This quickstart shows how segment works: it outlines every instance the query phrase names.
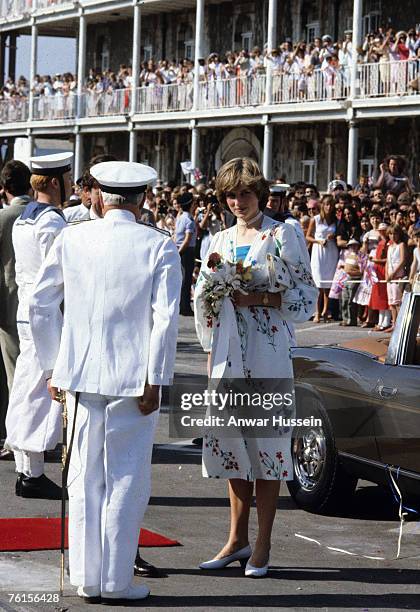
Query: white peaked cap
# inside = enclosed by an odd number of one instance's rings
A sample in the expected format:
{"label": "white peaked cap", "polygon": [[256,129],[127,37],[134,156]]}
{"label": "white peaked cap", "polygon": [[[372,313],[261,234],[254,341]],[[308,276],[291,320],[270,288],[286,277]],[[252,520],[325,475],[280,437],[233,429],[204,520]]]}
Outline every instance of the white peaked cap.
{"label": "white peaked cap", "polygon": [[63,152],[59,153],[30,157],[30,169],[33,174],[46,175],[63,174],[71,169],[71,165],[73,160],[73,152]]}
{"label": "white peaked cap", "polygon": [[271,194],[274,194],[283,193],[290,189],[292,187],[288,184],[284,183],[276,183],[269,186],[269,190]]}
{"label": "white peaked cap", "polygon": [[90,168],[90,174],[98,183],[102,191],[122,195],[133,193],[141,193],[145,191],[148,186],[153,186],[157,180],[157,172],[151,167],[140,163],[121,161],[110,161],[98,163]]}

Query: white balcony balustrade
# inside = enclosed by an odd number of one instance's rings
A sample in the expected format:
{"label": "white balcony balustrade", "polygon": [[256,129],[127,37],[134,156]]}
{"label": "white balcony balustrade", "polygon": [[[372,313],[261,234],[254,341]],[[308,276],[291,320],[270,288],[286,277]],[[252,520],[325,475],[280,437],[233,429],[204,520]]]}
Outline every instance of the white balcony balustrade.
{"label": "white balcony balustrade", "polygon": [[[109,117],[129,115],[132,110],[131,97],[135,95],[135,114],[183,112],[193,111],[193,83],[177,83],[168,85],[153,85],[130,89],[119,89],[100,92],[89,90],[82,94],[79,109],[79,118]],[[325,102],[345,99],[350,96],[350,71],[341,69],[336,71],[315,70],[311,75],[296,74],[292,72],[273,75],[271,106],[303,102]],[[412,60],[359,65],[356,95],[357,99],[379,98],[418,94],[420,90],[420,60]],[[231,79],[200,82],[198,111],[264,106],[266,93],[266,75],[254,77],[236,77]],[[59,119],[73,119],[77,117],[77,94],[62,95],[58,93],[53,96],[39,96],[34,98],[33,119],[40,121]],[[2,124],[28,120],[28,99],[14,96],[0,101],[0,121]]]}
{"label": "white balcony balustrade", "polygon": [[146,113],[166,112],[189,111],[192,109],[193,99],[193,83],[178,83],[180,84],[154,85],[144,86],[136,89],[136,112],[141,114]]}
{"label": "white balcony balustrade", "polygon": [[117,89],[103,92],[97,92],[93,90],[89,90],[82,95],[81,112],[80,117],[99,117],[106,116],[127,115],[130,111],[130,102],[132,93],[131,89]]}
{"label": "white balcony balustrade", "polygon": [[7,21],[19,19],[29,16],[39,11],[47,11],[48,9],[52,9],[56,6],[60,6],[66,4],[73,4],[73,0],[0,0],[0,21],[2,20]]}
{"label": "white balcony balustrade", "polygon": [[1,100],[0,101],[0,123],[5,124],[19,122],[24,122],[28,120],[29,103],[27,98],[16,96]]}
{"label": "white balcony balustrade", "polygon": [[72,93],[68,95],[56,94],[52,96],[39,96],[34,98],[33,103],[33,120],[47,120],[72,119],[76,117],[77,99],[77,95]]}
{"label": "white balcony balustrade", "polygon": [[359,67],[359,90],[358,97],[362,98],[381,97],[389,97],[399,95],[415,94],[419,93],[420,87],[419,77],[420,77],[420,59],[405,60],[362,64]]}

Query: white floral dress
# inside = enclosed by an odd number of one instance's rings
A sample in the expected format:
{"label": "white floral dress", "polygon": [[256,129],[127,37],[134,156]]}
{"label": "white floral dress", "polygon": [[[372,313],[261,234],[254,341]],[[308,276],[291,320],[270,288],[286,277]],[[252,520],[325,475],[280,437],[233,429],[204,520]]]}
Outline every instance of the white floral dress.
{"label": "white floral dress", "polygon": [[[297,323],[309,320],[315,310],[318,292],[313,281],[308,261],[293,226],[274,221],[264,215],[262,226],[254,240],[243,263],[258,270],[249,284],[250,291],[282,292],[282,305],[280,309],[264,307],[247,307],[233,308],[231,301],[226,297],[217,320],[208,319],[204,312],[202,299],[204,276],[199,275],[194,296],[196,331],[204,350],[211,353],[211,379],[241,378],[248,379],[293,379],[293,369],[286,321]],[[293,480],[291,454],[291,430],[281,432],[282,436],[261,438],[250,435],[232,438],[221,437],[209,428],[204,436],[203,445],[203,476],[215,478],[237,478],[250,481],[255,479],[276,480]],[[237,225],[215,235],[203,266],[206,266],[210,254],[217,252],[226,260],[235,261]],[[294,415],[294,408],[288,413],[286,409],[282,416],[289,417]]]}

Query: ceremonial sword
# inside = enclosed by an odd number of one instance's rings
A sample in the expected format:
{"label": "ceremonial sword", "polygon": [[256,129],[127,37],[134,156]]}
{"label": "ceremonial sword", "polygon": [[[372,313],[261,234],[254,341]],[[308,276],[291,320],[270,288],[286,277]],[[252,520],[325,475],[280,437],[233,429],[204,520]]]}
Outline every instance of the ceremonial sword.
{"label": "ceremonial sword", "polygon": [[61,509],[61,541],[60,546],[61,554],[60,577],[60,596],[64,595],[65,555],[65,538],[66,530],[65,526],[66,510],[67,484],[67,479],[69,466],[75,433],[75,428],[80,392],[76,392],[75,397],[75,404],[70,442],[67,448],[68,409],[67,411],[66,391],[60,390],[56,399],[62,404],[62,419],[63,431],[62,454],[62,486]]}

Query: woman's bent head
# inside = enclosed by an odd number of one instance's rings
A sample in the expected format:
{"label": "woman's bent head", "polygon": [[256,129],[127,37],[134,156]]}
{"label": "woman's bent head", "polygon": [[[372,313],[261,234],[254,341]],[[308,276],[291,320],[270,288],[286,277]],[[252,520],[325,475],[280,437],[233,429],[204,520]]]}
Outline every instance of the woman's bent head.
{"label": "woman's bent head", "polygon": [[223,205],[227,205],[233,214],[246,220],[255,216],[259,210],[263,211],[265,209],[269,195],[269,184],[264,177],[257,163],[250,158],[245,157],[232,159],[221,167],[216,178],[216,193],[219,200]]}

